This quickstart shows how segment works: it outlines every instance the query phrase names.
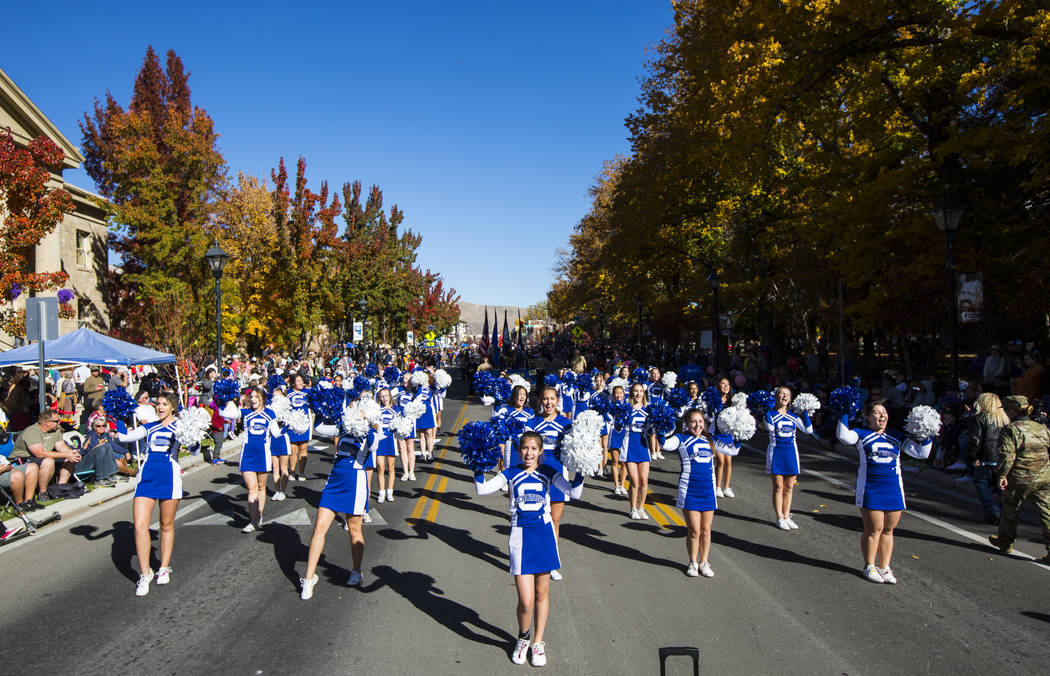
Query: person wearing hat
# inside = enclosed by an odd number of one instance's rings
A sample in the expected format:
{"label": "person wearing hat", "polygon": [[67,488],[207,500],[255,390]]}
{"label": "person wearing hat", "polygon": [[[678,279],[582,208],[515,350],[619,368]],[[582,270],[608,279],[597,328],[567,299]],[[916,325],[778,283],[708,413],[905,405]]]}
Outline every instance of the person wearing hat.
{"label": "person wearing hat", "polygon": [[1040,517],[1047,554],[1042,561],[1050,564],[1050,430],[1045,426],[1028,418],[1031,409],[1026,396],[1014,395],[1003,399],[1003,409],[1011,421],[1000,433],[998,465],[995,474],[1002,492],[1002,512],[997,535],[988,537],[991,544],[1004,553],[1010,553],[1016,537],[1017,526],[1024,503],[1031,498]]}
{"label": "person wearing hat", "polygon": [[81,425],[85,430],[89,431],[87,425],[87,419],[99,406],[106,391],[106,381],[100,374],[100,367],[97,365],[91,365],[90,370],[90,375],[84,382],[84,406],[82,416]]}

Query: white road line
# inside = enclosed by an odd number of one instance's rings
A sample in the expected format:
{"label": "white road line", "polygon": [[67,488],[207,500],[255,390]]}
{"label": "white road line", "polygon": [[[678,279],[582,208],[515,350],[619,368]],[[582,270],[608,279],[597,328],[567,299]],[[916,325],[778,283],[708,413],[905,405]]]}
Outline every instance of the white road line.
{"label": "white road line", "polygon": [[[959,536],[975,542],[987,545],[990,550],[994,550],[986,537],[959,527],[932,516],[927,515],[917,510],[910,508],[906,510],[907,514],[944,529]],[[801,473],[818,478],[841,488],[849,490],[855,490],[855,486],[814,470],[802,469]],[[1039,562],[1037,558],[1015,549],[1009,556],[1013,556],[1024,559],[1045,570],[1050,569]],[[765,450],[746,444],[741,447],[759,454],[765,455]]]}
{"label": "white road line", "polygon": [[[221,495],[224,495],[237,488],[243,488],[242,484],[229,484],[224,488],[204,498],[190,506],[177,511],[176,516],[176,520],[194,512],[202,506]],[[159,521],[155,521],[150,526],[151,531],[159,528]]]}

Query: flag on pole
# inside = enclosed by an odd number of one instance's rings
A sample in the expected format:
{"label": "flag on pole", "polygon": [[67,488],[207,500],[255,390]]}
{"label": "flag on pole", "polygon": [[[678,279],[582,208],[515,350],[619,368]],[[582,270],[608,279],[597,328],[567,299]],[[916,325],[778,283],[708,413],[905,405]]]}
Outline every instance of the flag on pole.
{"label": "flag on pole", "polygon": [[502,332],[500,339],[500,348],[509,347],[510,340],[510,336],[508,327],[508,323],[507,312],[505,308],[503,327]]}
{"label": "flag on pole", "polygon": [[487,311],[487,305],[485,311],[485,318],[483,331],[479,343],[479,356],[484,359],[489,356],[489,335],[488,337],[489,325]]}
{"label": "flag on pole", "polygon": [[517,328],[518,332],[517,340],[519,352],[523,349],[524,343],[524,324],[520,316],[520,309],[519,307],[518,312]]}
{"label": "flag on pole", "polygon": [[490,347],[490,351],[492,355],[490,361],[497,370],[500,368],[500,342],[498,322],[495,309],[494,312],[492,332]]}

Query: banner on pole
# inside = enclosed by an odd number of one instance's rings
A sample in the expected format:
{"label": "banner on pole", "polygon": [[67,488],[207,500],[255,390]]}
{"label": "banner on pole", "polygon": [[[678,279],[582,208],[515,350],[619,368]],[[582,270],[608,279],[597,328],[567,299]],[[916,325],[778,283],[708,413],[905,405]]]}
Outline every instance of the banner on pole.
{"label": "banner on pole", "polygon": [[363,340],[363,322],[359,321],[355,321],[353,324],[353,336],[352,340],[355,342]]}
{"label": "banner on pole", "polygon": [[956,279],[957,297],[958,323],[979,323],[983,317],[983,274],[979,272],[959,272]]}

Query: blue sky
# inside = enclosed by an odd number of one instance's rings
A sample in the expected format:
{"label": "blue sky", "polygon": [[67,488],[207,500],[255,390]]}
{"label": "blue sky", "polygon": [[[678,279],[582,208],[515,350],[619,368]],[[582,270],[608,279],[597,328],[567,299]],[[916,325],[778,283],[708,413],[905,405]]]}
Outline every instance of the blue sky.
{"label": "blue sky", "polygon": [[[383,188],[386,206],[396,202],[406,213],[406,225],[423,236],[419,264],[438,272],[469,302],[526,306],[543,299],[552,280],[555,255],[590,205],[585,193],[605,160],[628,150],[623,118],[635,109],[648,49],[661,39],[673,20],[669,0],[627,0],[539,2],[213,2],[180,2],[181,12],[167,9],[171,3],[50,2],[41,10],[21,2],[3,12],[10,29],[0,45],[0,65],[71,141],[79,145],[78,118],[109,90],[125,105],[148,43],[161,55],[174,48],[189,71],[193,101],[213,117],[232,177],[240,171],[267,178],[281,155],[293,167],[298,156],[306,157],[308,178],[314,188],[324,178],[334,189],[354,179]],[[81,171],[68,176],[74,184],[93,189],[91,178]]]}

